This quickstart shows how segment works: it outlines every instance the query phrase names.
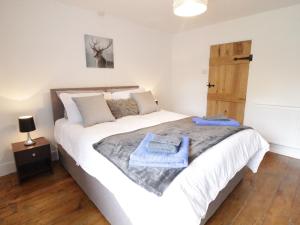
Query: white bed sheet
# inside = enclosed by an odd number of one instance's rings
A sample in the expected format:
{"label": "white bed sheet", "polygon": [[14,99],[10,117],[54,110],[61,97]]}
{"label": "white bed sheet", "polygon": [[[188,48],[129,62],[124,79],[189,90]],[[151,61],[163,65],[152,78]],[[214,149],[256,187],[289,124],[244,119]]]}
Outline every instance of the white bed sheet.
{"label": "white bed sheet", "polygon": [[127,215],[133,225],[146,225],[150,224],[163,225],[169,224],[176,225],[188,224],[189,225],[199,225],[202,217],[204,219],[209,203],[214,200],[218,194],[234,176],[238,171],[246,165],[255,173],[266,152],[269,150],[269,145],[261,136],[257,131],[250,129],[242,131],[229,137],[223,141],[209,149],[194,160],[184,171],[179,174],[165,191],[163,196],[159,197],[147,191],[129,179],[116,167],[104,157],[93,149],[92,144],[108,136],[120,133],[127,132],[169,121],[173,121],[187,117],[187,116],[163,110],[146,115],[130,116],[124,117],[113,122],[99,124],[88,128],[84,128],[79,124],[71,124],[65,119],[58,120],[55,125],[55,136],[56,140],[81,167],[89,174],[97,179],[108,189],[112,192]]}

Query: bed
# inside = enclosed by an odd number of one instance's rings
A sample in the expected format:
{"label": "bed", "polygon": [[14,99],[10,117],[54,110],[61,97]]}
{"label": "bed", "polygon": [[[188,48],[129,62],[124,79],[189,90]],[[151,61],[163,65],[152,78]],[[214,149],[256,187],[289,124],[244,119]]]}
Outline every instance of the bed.
{"label": "bed", "polygon": [[[93,149],[92,145],[101,139],[111,135],[151,126],[165,122],[181,119],[187,116],[163,110],[145,115],[131,116],[121,118],[112,123],[106,123],[93,126],[89,128],[84,128],[79,124],[71,124],[64,117],[64,107],[56,93],[64,91],[74,91],[99,90],[109,92],[139,88],[136,86],[116,87],[74,88],[54,89],[50,90],[55,124],[55,137],[57,144],[61,163],[110,223],[114,225],[169,224],[175,224],[204,225],[213,214],[242,179],[245,168],[249,167],[253,172],[257,171],[258,167],[269,147],[268,143],[253,129],[244,130],[227,138],[198,157],[182,172],[176,177],[161,197],[147,191],[129,179],[109,161]],[[215,160],[215,164],[210,163]]]}

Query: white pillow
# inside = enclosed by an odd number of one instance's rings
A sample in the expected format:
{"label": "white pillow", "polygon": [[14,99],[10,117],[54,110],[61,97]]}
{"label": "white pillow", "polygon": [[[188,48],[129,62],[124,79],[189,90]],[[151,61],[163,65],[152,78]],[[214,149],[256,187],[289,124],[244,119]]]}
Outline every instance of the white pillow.
{"label": "white pillow", "polygon": [[71,94],[81,94],[85,93],[86,95],[86,93],[90,94],[90,93],[94,94],[98,93],[96,94],[102,94],[104,95],[104,99],[106,100],[110,100],[112,99],[111,92],[106,92],[99,90],[100,91],[90,90],[68,90],[64,91],[56,91],[57,95],[59,96],[64,93]]}
{"label": "white pillow", "polygon": [[104,94],[104,99],[107,100],[111,100],[112,98],[112,93],[110,92],[102,92],[103,96]]}
{"label": "white pillow", "polygon": [[141,87],[140,88],[129,90],[123,91],[119,91],[111,93],[111,99],[115,100],[122,99],[128,99],[132,96],[129,94],[134,93],[138,93],[145,92],[145,89]]}
{"label": "white pillow", "polygon": [[104,95],[105,100],[107,98],[111,99],[110,94],[111,93],[107,93],[93,92],[95,93],[90,92],[88,93],[76,93],[72,94],[68,93],[63,93],[59,94],[59,98],[60,98],[63,104],[67,115],[68,121],[70,121],[72,123],[82,123],[82,117],[79,111],[77,106],[72,98],[77,97],[86,97],[91,96]]}

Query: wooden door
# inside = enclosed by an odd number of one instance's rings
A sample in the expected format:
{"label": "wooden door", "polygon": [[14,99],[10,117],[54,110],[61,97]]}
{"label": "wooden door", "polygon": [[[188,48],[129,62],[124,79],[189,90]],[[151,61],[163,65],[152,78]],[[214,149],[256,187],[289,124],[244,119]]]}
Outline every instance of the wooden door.
{"label": "wooden door", "polygon": [[211,46],[210,51],[209,73],[209,77],[207,101],[207,116],[224,115],[237,120],[241,123],[243,123],[248,79],[249,67],[250,61],[252,61],[251,48],[251,41],[241,41],[243,42],[238,42],[215,45]]}

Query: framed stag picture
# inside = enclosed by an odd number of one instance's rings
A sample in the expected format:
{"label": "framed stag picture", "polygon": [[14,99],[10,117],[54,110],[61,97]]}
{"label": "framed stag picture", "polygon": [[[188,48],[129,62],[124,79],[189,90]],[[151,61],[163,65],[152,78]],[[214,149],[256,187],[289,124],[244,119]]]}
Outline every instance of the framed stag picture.
{"label": "framed stag picture", "polygon": [[108,38],[99,37],[90,35],[84,35],[85,46],[86,58],[86,63],[87,67],[100,68],[114,68],[114,64],[113,45],[113,40]]}

